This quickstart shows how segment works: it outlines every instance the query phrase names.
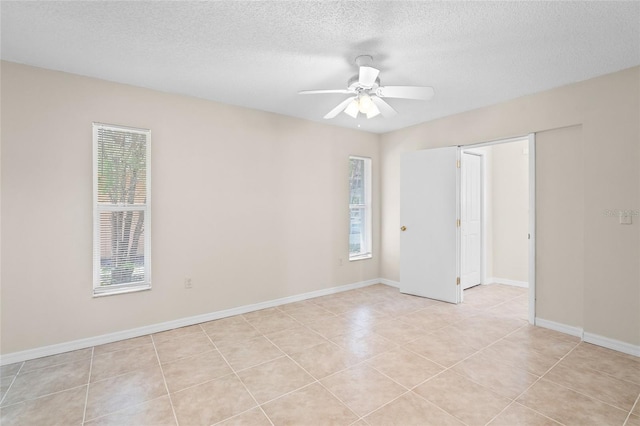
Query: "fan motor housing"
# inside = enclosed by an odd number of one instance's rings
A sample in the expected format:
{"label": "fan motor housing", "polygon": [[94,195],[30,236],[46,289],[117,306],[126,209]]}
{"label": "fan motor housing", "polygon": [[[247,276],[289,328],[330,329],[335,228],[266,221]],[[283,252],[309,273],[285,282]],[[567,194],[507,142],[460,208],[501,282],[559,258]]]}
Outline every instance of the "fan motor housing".
{"label": "fan motor housing", "polygon": [[354,91],[358,92],[365,91],[375,91],[380,85],[380,77],[376,78],[374,84],[370,87],[364,87],[359,84],[359,75],[355,75],[348,80],[348,89]]}

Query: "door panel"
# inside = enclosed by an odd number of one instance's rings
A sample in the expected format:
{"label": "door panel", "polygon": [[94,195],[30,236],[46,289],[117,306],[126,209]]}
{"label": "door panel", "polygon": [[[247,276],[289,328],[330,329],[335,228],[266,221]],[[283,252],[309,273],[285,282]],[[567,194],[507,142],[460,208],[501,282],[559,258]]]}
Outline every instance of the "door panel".
{"label": "door panel", "polygon": [[461,283],[463,290],[481,283],[482,227],[482,157],[476,154],[463,152],[461,156],[461,245]]}
{"label": "door panel", "polygon": [[456,165],[458,154],[458,147],[447,147],[406,153],[401,159],[401,226],[407,229],[401,232],[400,245],[400,292],[416,295],[453,303],[459,303],[461,296],[460,286],[456,284],[458,268],[458,229],[456,224],[458,207],[458,169]]}

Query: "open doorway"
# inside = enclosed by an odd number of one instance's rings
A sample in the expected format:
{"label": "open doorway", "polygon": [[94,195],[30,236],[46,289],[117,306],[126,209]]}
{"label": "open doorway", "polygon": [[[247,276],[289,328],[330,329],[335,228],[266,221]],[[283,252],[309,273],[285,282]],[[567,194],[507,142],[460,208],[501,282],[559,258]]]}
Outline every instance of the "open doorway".
{"label": "open doorway", "polygon": [[486,307],[494,303],[497,309],[510,309],[524,319],[529,317],[530,240],[531,213],[529,139],[524,138],[471,146],[461,147],[460,242],[460,270],[461,286],[464,293],[463,300],[468,304]]}

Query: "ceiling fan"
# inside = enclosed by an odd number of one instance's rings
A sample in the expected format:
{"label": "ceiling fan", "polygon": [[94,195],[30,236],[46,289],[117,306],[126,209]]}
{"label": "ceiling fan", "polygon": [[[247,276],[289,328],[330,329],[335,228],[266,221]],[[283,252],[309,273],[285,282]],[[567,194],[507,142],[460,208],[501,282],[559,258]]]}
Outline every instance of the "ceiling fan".
{"label": "ceiling fan", "polygon": [[325,115],[323,119],[330,119],[335,117],[343,111],[348,115],[355,118],[361,113],[365,114],[367,118],[372,118],[380,114],[386,118],[396,115],[397,111],[382,98],[393,98],[423,100],[430,100],[435,94],[433,87],[409,86],[380,86],[379,70],[371,66],[373,59],[369,54],[356,57],[355,62],[359,69],[358,75],[352,77],[348,82],[346,89],[313,90],[305,90],[297,93],[302,94],[314,94],[337,93],[353,95],[346,99]]}

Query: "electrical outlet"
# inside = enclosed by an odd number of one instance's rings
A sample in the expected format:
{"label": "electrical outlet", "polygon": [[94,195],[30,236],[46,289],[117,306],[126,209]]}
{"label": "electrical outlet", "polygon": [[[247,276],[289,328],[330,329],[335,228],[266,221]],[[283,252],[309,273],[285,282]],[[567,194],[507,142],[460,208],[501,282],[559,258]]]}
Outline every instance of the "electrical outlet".
{"label": "electrical outlet", "polygon": [[191,289],[192,287],[192,282],[191,278],[187,277],[184,281],[184,288],[187,289]]}

